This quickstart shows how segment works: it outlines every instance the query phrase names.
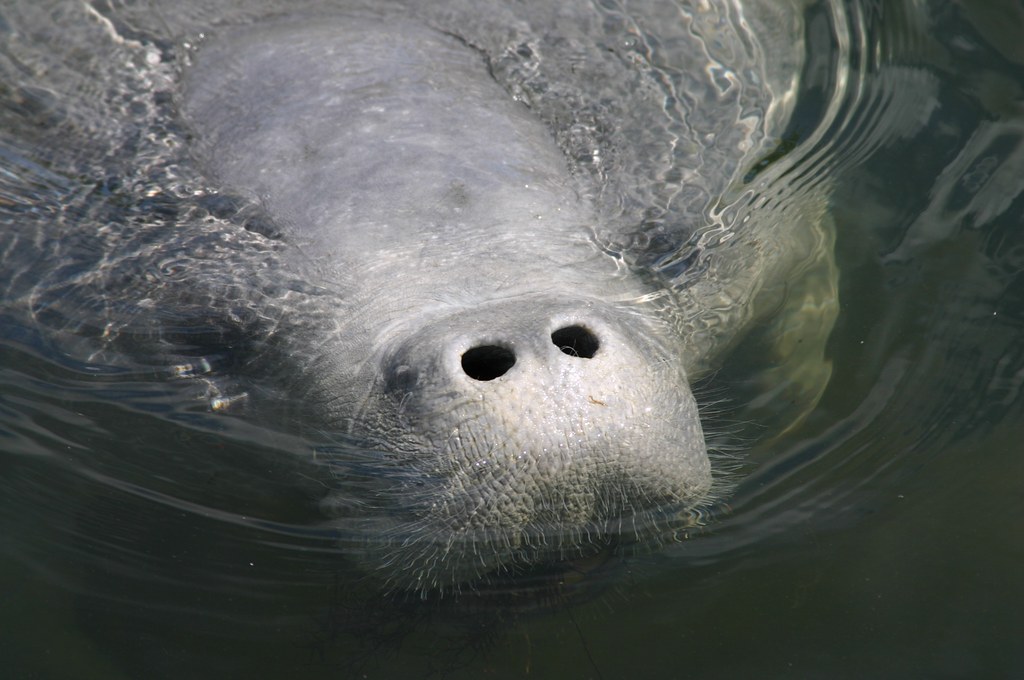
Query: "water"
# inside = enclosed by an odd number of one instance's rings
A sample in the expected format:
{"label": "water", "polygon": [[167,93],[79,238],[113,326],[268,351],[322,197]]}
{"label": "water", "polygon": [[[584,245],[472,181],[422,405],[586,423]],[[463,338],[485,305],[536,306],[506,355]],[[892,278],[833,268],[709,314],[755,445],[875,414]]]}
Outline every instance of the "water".
{"label": "water", "polygon": [[[153,369],[110,371],[54,353],[55,345],[5,317],[0,336],[0,581],[0,658],[9,677],[441,677],[1018,677],[1024,673],[1019,637],[1024,628],[1022,411],[1024,300],[1024,202],[1023,9],[1016,3],[848,3],[808,8],[809,63],[788,138],[795,182],[832,184],[842,311],[828,347],[834,373],[819,406],[797,427],[778,435],[743,429],[742,482],[714,522],[689,540],[586,576],[600,584],[581,599],[513,612],[483,601],[449,605],[378,601],[338,564],[331,539],[314,528],[316,482],[288,452],[303,451],[303,438],[210,412],[191,384],[156,379]],[[0,201],[45,214],[75,209],[74,187],[8,145],[0,168],[32,179],[36,195],[0,196]],[[750,379],[765,368],[740,348],[710,390],[725,402],[723,420],[742,420]],[[42,123],[52,102],[38,92],[19,104],[38,107]],[[46,133],[22,129],[21,140]],[[68,165],[82,165],[71,148]]]}

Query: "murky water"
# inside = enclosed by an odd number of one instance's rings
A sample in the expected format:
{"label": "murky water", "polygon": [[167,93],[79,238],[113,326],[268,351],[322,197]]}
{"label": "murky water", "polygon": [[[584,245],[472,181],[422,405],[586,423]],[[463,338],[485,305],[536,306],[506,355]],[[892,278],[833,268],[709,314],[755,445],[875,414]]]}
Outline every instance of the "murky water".
{"label": "murky water", "polygon": [[[211,412],[189,381],[167,381],[145,366],[120,370],[57,353],[55,343],[4,310],[0,318],[0,658],[9,678],[212,677],[1016,677],[1024,674],[1019,632],[1024,629],[1024,467],[1021,387],[1024,383],[1024,199],[1024,9],[1016,2],[926,4],[910,2],[814,4],[807,9],[808,57],[798,107],[785,138],[794,184],[832,184],[842,309],[828,348],[834,373],[819,406],[797,427],[778,435],[760,424],[726,426],[742,453],[740,486],[705,529],[661,552],[595,568],[582,577],[596,584],[576,599],[546,597],[542,606],[509,607],[507,601],[382,601],[338,561],[335,544],[314,519],[318,483],[302,465],[303,437]],[[71,141],[61,172],[25,160],[61,107],[46,91],[0,91],[0,105],[37,108],[36,127],[5,130],[0,171],[19,180],[0,182],[1,219],[110,220],[110,215],[79,214],[83,182],[66,169],[86,170]],[[742,346],[705,389],[722,402],[726,424],[772,413],[771,405],[745,409],[754,377],[766,368]],[[118,128],[83,117],[78,123],[137,138],[136,153],[166,154],[171,131]],[[56,3],[50,11],[55,27],[82,11],[80,3]],[[170,10],[114,8],[168,26]],[[126,120],[161,120],[128,97]],[[8,36],[19,31],[17,11],[0,12],[0,26]],[[181,24],[212,13],[195,3]],[[144,42],[146,20],[136,32],[122,38]],[[26,272],[4,288],[23,291]],[[74,280],[76,270],[45,274]],[[35,39],[51,40],[42,21]],[[101,100],[109,84],[93,84]]]}

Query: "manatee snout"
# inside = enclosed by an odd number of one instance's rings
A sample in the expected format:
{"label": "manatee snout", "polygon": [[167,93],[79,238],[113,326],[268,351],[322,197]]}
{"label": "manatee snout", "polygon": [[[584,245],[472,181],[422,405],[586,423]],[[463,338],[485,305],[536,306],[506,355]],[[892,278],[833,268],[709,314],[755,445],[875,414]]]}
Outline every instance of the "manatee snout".
{"label": "manatee snout", "polygon": [[712,478],[696,406],[679,363],[653,341],[643,320],[606,304],[587,300],[570,302],[531,298],[475,306],[439,315],[412,328],[382,357],[380,376],[362,411],[375,416],[355,419],[352,434],[389,453],[389,460],[402,474],[383,474],[393,485],[377,497],[386,500],[390,517],[379,545],[370,549],[372,561],[387,566],[387,578],[402,585],[425,588],[470,579],[506,567],[576,558],[610,542],[646,540],[690,523],[693,507],[705,500]]}

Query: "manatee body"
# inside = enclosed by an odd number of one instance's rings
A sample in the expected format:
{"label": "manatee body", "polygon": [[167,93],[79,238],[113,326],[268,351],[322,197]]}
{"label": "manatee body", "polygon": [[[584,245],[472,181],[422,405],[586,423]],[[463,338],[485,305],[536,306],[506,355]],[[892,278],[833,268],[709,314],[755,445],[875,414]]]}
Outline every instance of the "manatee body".
{"label": "manatee body", "polygon": [[[215,339],[244,338],[256,356],[234,368],[260,376],[314,428],[344,442],[324,504],[352,554],[393,586],[420,590],[443,589],[503,571],[585,557],[620,542],[665,540],[692,523],[716,485],[691,384],[765,309],[795,304],[778,296],[799,265],[821,256],[823,238],[814,209],[776,219],[777,242],[750,225],[682,284],[646,263],[643,247],[609,247],[623,232],[606,221],[608,199],[567,155],[567,142],[552,130],[554,115],[540,116],[495,75],[501,56],[442,22],[364,10],[312,16],[271,15],[205,30],[175,81],[174,105],[188,134],[187,155],[217,193],[259,216],[229,254],[195,255],[188,276],[166,275],[128,315],[141,337],[180,347],[211,338],[159,320],[163,308],[226,327]],[[691,180],[723,196],[784,122],[793,81],[755,91],[763,116],[722,126],[725,162],[707,166]],[[116,276],[102,276],[107,296]]]}
{"label": "manatee body", "polygon": [[[489,77],[480,55],[451,37],[420,26],[353,21],[328,24],[277,24],[232,32],[200,51],[186,83],[183,109],[200,137],[201,158],[225,185],[259,195],[294,247],[295,267],[311,267],[343,292],[336,336],[321,339],[306,399],[323,405],[321,414],[330,426],[358,438],[408,469],[393,493],[404,521],[381,529],[390,539],[381,546],[414,581],[458,579],[517,560],[574,555],[584,536],[603,536],[623,522],[640,529],[657,523],[667,507],[678,514],[703,502],[712,481],[696,406],[670,324],[631,303],[651,292],[635,277],[625,277],[585,239],[595,217],[574,191],[566,163],[547,129]],[[290,340],[303,355],[313,340],[300,331]]]}

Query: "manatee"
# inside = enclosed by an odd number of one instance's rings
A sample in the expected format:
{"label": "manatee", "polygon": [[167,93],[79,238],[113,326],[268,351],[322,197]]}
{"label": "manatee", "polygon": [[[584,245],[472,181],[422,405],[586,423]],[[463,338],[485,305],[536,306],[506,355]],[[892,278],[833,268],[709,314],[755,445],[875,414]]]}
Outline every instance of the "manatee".
{"label": "manatee", "polygon": [[[521,68],[546,42],[511,42],[500,32],[463,31],[450,15],[357,8],[251,16],[194,29],[160,99],[184,140],[174,172],[194,171],[197,188],[152,204],[172,212],[175,229],[145,230],[114,221],[121,233],[75,282],[105,322],[86,321],[53,283],[50,304],[35,307],[37,322],[102,348],[145,360],[204,386],[213,409],[270,414],[276,404],[305,430],[336,443],[322,507],[351,557],[394,588],[428,591],[456,588],[499,574],[585,558],[625,544],[669,541],[695,523],[724,486],[707,445],[691,383],[715,367],[751,328],[771,320],[780,367],[809,373],[801,398],[811,406],[828,372],[821,350],[834,314],[834,268],[822,194],[759,194],[748,177],[786,126],[801,61],[800,19],[796,10],[750,9],[724,2],[714,7],[743,17],[756,50],[745,116],[715,124],[713,100],[702,118],[700,93],[685,99],[707,163],[673,179],[676,193],[700,186],[704,202],[698,211],[652,193],[671,229],[639,230],[629,199],[643,204],[650,178],[630,176],[628,163],[607,174],[600,154],[629,157],[629,136],[591,134],[580,123],[587,101],[547,95]],[[676,13],[677,28],[663,36],[674,52],[699,58],[708,48]],[[620,127],[644,135],[658,127],[624,119]],[[578,25],[540,7],[556,28]],[[137,247],[125,248],[126,235],[146,234]],[[793,32],[781,45],[773,34],[786,26]],[[599,81],[581,85],[601,98]],[[689,143],[668,134],[666,148]],[[167,182],[150,174],[135,185]],[[641,92],[618,91],[624,101]]]}

